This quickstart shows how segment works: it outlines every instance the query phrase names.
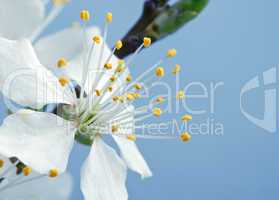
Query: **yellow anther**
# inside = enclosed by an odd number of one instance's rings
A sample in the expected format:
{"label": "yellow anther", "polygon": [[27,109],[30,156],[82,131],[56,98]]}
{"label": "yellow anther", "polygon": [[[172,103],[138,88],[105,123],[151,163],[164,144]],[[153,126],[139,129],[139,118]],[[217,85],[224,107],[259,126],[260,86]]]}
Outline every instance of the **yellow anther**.
{"label": "yellow anther", "polygon": [[110,92],[114,89],[113,88],[112,86],[108,86],[107,88]]}
{"label": "yellow anther", "polygon": [[160,96],[156,98],[156,102],[159,103],[163,103],[165,101],[164,97]]}
{"label": "yellow anther", "polygon": [[111,82],[113,82],[117,79],[116,78],[115,76],[111,76],[110,79]]}
{"label": "yellow anther", "polygon": [[124,96],[119,96],[119,101],[122,103],[124,103],[124,99],[125,100]]}
{"label": "yellow anther", "polygon": [[153,111],[152,111],[154,116],[159,117],[162,113],[162,112],[160,108],[154,108]]}
{"label": "yellow anther", "polygon": [[95,90],[96,96],[101,96],[101,91],[97,89]]}
{"label": "yellow anther", "polygon": [[33,170],[29,167],[28,166],[24,167],[22,171],[24,176],[28,176],[32,171]]}
{"label": "yellow anther", "polygon": [[119,128],[118,125],[112,125],[111,129],[112,133],[116,133],[117,132]]}
{"label": "yellow anther", "polygon": [[151,38],[147,37],[144,37],[143,41],[144,47],[149,47],[150,46],[152,41],[151,42]]}
{"label": "yellow anther", "polygon": [[49,177],[53,178],[58,176],[59,174],[57,169],[51,169],[49,172]]}
{"label": "yellow anther", "polygon": [[65,76],[61,76],[60,78],[59,76],[59,81],[60,83],[63,87],[69,83],[70,82],[69,78]]}
{"label": "yellow anther", "polygon": [[122,73],[124,71],[124,67],[122,65],[118,65],[115,71],[118,73]]}
{"label": "yellow anther", "polygon": [[111,23],[113,19],[113,14],[110,12],[109,11],[106,15],[106,21],[109,23]]}
{"label": "yellow anther", "polygon": [[137,93],[133,93],[134,97],[136,98],[140,98],[141,96],[141,94]]}
{"label": "yellow anther", "polygon": [[190,140],[191,139],[191,135],[187,132],[185,132],[180,135],[180,139],[184,142],[186,142]]}
{"label": "yellow anther", "polygon": [[190,115],[186,115],[188,114],[184,115],[183,115],[181,119],[182,119],[183,122],[186,122],[192,120],[192,116]]}
{"label": "yellow anther", "polygon": [[54,6],[60,6],[64,5],[70,1],[68,0],[52,0]]}
{"label": "yellow anther", "polygon": [[134,95],[131,93],[129,93],[125,96],[127,96],[127,100],[132,101],[135,99]]}
{"label": "yellow anther", "polygon": [[178,64],[176,64],[172,71],[173,74],[176,74],[180,72],[181,70],[181,66]]}
{"label": "yellow anther", "polygon": [[119,97],[117,96],[113,96],[112,98],[114,102],[118,101],[119,99]]}
{"label": "yellow anther", "polygon": [[130,75],[129,74],[126,78],[127,83],[128,82],[132,81],[132,76]]}
{"label": "yellow anther", "polygon": [[119,60],[118,61],[118,65],[120,66],[124,66],[125,64],[125,60],[121,59]]}
{"label": "yellow anther", "polygon": [[57,62],[57,67],[60,68],[65,67],[67,64],[67,62],[65,58],[60,58]]}
{"label": "yellow anther", "polygon": [[176,56],[177,52],[176,49],[172,48],[174,49],[169,49],[167,52],[167,57],[172,57]]}
{"label": "yellow anther", "polygon": [[0,168],[2,168],[4,166],[5,162],[4,160],[0,159]]}
{"label": "yellow anther", "polygon": [[106,63],[104,66],[104,68],[108,70],[112,69],[112,64],[110,63]]}
{"label": "yellow anther", "polygon": [[83,10],[80,12],[80,16],[81,20],[86,21],[88,21],[90,18],[90,12],[87,10]]}
{"label": "yellow anther", "polygon": [[161,77],[163,77],[165,74],[164,68],[162,67],[158,67],[155,72],[156,74],[156,76]]}
{"label": "yellow anther", "polygon": [[132,141],[136,141],[137,138],[135,134],[128,134],[127,137],[128,140]]}
{"label": "yellow anther", "polygon": [[100,44],[101,42],[101,37],[99,36],[94,36],[93,38],[93,42],[97,44]]}
{"label": "yellow anther", "polygon": [[120,50],[123,46],[123,44],[121,40],[118,40],[115,44],[115,48],[118,50]]}
{"label": "yellow anther", "polygon": [[181,91],[178,91],[177,95],[177,99],[181,99],[185,98],[185,94],[184,91],[180,90]]}
{"label": "yellow anther", "polygon": [[140,90],[141,90],[142,86],[138,83],[135,83],[134,86],[135,89]]}

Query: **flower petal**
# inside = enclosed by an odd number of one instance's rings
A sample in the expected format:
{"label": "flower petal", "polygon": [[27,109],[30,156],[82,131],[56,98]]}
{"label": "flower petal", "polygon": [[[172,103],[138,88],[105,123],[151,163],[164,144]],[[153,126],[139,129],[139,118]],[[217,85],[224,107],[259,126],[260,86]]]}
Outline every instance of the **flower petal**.
{"label": "flower petal", "polygon": [[29,110],[21,110],[16,113],[9,116],[4,120],[3,124],[0,128],[0,154],[6,157],[16,157],[24,163],[40,173],[48,173],[50,169],[56,168],[60,173],[65,171],[67,165],[68,159],[74,140],[74,131],[71,123],[66,121],[59,117],[51,113],[36,112]]}
{"label": "flower petal", "polygon": [[117,144],[120,149],[121,153],[121,154],[127,165],[130,169],[140,174],[141,174],[142,178],[146,178],[152,176],[152,172],[151,171],[135,143],[135,142],[125,139],[127,138],[122,138],[117,136],[113,136],[113,137]]}
{"label": "flower petal", "polygon": [[0,38],[0,87],[4,95],[8,98],[23,106],[27,106],[38,109],[48,103],[73,103],[73,99],[68,88],[64,88],[60,85],[58,80],[53,74],[40,64],[31,45],[30,41],[26,40],[13,41],[2,38]]}
{"label": "flower petal", "polygon": [[[64,73],[72,79],[76,81],[81,85],[82,79],[82,73],[84,69],[84,65],[83,61],[88,52],[92,45],[92,37],[96,35],[100,35],[100,31],[99,28],[93,26],[86,29],[86,36],[85,36],[81,27],[74,27],[68,28],[62,31],[42,39],[35,44],[35,49],[41,62],[57,75]],[[103,58],[101,62],[101,66],[98,67],[101,50],[101,44],[95,46],[90,61],[90,65],[89,70],[87,74],[85,88],[85,92],[89,93],[95,80],[102,73],[96,73],[97,71],[104,70],[103,66],[111,54],[111,50],[106,43],[104,47]],[[111,77],[113,69],[115,69],[119,59],[115,56],[113,54],[109,62],[112,64],[113,68],[111,72],[107,72],[102,76],[99,82],[95,85],[97,89],[102,89],[106,81]],[[63,70],[57,69],[56,64],[60,58],[64,58],[69,61],[67,66]],[[123,80],[117,80],[118,82],[114,84],[114,88],[122,84]],[[87,51],[84,50],[84,40],[86,43]],[[110,95],[106,95],[103,101],[105,101]]]}
{"label": "flower petal", "polygon": [[[50,199],[61,200],[68,200],[71,194],[73,186],[73,180],[72,176],[68,173],[64,173],[55,178],[56,179],[45,177],[41,178],[27,183],[12,187],[8,188],[1,192],[1,198],[8,199],[13,199],[28,200],[35,199],[46,200]],[[15,166],[12,166],[11,162],[6,158],[0,155],[0,159],[5,160],[4,167],[0,169],[0,173],[5,172],[7,168],[12,169],[9,174],[14,178],[19,178],[15,176],[17,170]],[[25,179],[32,179],[40,175],[32,171],[30,175]],[[6,184],[5,183],[6,179],[4,179],[2,183]],[[63,185],[63,187],[60,186]]]}
{"label": "flower petal", "polygon": [[116,152],[102,141],[98,136],[94,141],[89,155],[82,168],[81,175],[81,189],[83,193],[85,200],[127,200],[128,196],[127,191],[125,186],[126,176],[126,167],[122,160],[118,156]]}
{"label": "flower petal", "polygon": [[[149,167],[143,157],[134,141],[131,141],[122,136],[113,135],[113,137],[119,148],[121,152],[121,154],[128,167],[132,170],[140,174],[141,174],[142,178],[146,178],[152,176],[152,173]],[[125,124],[125,127],[121,129],[121,135],[129,134],[133,134],[135,130],[134,129],[133,121],[134,117],[134,108],[133,106],[129,106],[120,113],[120,115],[124,116],[126,112],[128,116],[124,119],[118,121],[120,122],[118,123]]]}
{"label": "flower petal", "polygon": [[[96,27],[91,27],[86,30],[87,38],[84,38],[83,32],[81,27],[70,27],[54,34],[52,34],[39,40],[35,45],[35,50],[41,63],[45,66],[52,70],[56,68],[56,63],[60,58],[64,58],[70,61],[80,56],[84,49],[83,44],[85,39],[87,39],[87,45],[92,44],[92,36],[100,34],[100,30]],[[77,68],[82,66],[76,66]]]}
{"label": "flower petal", "polygon": [[45,8],[42,0],[0,0],[0,25],[1,23],[0,30],[0,36],[2,36],[11,39],[18,39],[30,36],[33,31],[37,28],[42,21],[44,17]]}

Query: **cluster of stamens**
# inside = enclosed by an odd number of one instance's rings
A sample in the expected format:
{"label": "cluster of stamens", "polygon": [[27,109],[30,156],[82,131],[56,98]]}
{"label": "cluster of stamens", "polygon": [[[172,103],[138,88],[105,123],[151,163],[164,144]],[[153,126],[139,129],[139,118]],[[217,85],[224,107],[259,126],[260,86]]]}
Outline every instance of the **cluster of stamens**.
{"label": "cluster of stamens", "polygon": [[[123,49],[123,44],[121,40],[116,41],[111,55],[107,58],[105,63],[100,67],[103,57],[102,53],[108,32],[107,33],[108,25],[113,21],[113,16],[111,12],[106,14],[105,21],[106,21],[105,30],[102,37],[98,35],[92,36],[92,50],[95,46],[100,45],[101,53],[98,68],[100,71],[96,77],[100,77],[105,74],[111,74],[102,88],[97,88],[96,83],[102,78],[98,78],[92,86],[92,93],[86,94],[92,98],[83,99],[83,94],[80,99],[84,101],[79,101],[80,104],[89,106],[89,111],[87,110],[77,109],[82,113],[81,118],[88,120],[89,117],[83,115],[93,113],[95,111],[90,109],[91,108],[99,107],[99,113],[91,117],[90,123],[87,123],[88,127],[92,127],[92,122],[98,122],[99,119],[105,119],[101,117],[106,116],[106,111],[112,108],[116,104],[121,105],[119,110],[117,106],[112,110],[116,118],[121,118],[120,111],[129,106],[134,101],[142,97],[141,89],[147,84],[143,79],[154,71],[155,77],[162,78],[166,75],[165,68],[161,65],[164,59],[162,59],[156,64],[134,80],[131,74],[126,73],[136,55],[140,52],[142,48],[148,48],[151,44],[151,38],[145,37],[143,40],[142,44],[126,63],[123,59],[118,61],[117,66],[113,66],[110,60],[114,52]],[[121,125],[117,125],[117,120],[112,119],[109,123],[114,123],[110,130],[106,129],[109,133],[121,135]],[[82,10],[80,13],[80,19],[86,24],[90,19],[90,14],[88,10]],[[158,118],[164,113],[160,107],[154,107],[151,112],[153,116]],[[165,58],[171,58],[175,57],[177,53],[176,49],[171,49],[167,50]],[[62,86],[66,86],[70,83],[70,79],[63,75],[59,79],[59,81]],[[57,67],[60,68],[67,67],[67,62],[65,58],[61,58],[57,63]],[[181,70],[181,66],[177,63],[171,71],[173,75],[177,75]],[[190,135],[186,131],[180,135],[181,141],[186,141],[190,140]],[[167,101],[164,97],[160,96],[156,98],[154,105],[162,104]],[[135,141],[137,136],[138,135],[133,133],[127,134],[126,132],[125,137],[130,140]],[[184,91],[178,91],[176,95],[176,99],[181,100],[185,98],[185,95]],[[184,115],[181,122],[186,123],[192,119],[189,115]],[[119,86],[115,86],[116,82],[120,78],[125,80],[125,84]],[[110,96],[110,101],[100,102],[108,92]],[[84,92],[84,85],[85,77],[83,77],[83,81],[81,87],[81,92]],[[83,71],[88,72],[90,66],[83,66]],[[88,59],[91,57],[92,51],[88,54],[84,57]],[[88,99],[95,100],[89,104],[88,104]],[[89,63],[89,60],[84,60],[83,63]],[[97,131],[99,135],[104,131]],[[100,127],[100,130],[104,130],[104,127]],[[123,94],[122,89],[125,89]],[[93,128],[98,129],[98,126]],[[84,30],[85,26],[83,26]]]}

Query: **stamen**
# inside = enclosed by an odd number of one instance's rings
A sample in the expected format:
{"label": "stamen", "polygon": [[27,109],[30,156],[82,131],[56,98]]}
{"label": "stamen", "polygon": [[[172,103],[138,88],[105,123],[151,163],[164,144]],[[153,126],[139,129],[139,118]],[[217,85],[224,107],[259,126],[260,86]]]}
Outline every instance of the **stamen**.
{"label": "stamen", "polygon": [[27,166],[23,168],[22,173],[23,171],[24,176],[28,176],[32,171],[33,170],[29,167]]}
{"label": "stamen", "polygon": [[[141,49],[142,48],[144,47],[144,42],[136,51],[133,55],[132,58],[128,61],[126,66],[120,69],[119,67],[118,71],[122,72],[126,69],[133,59],[133,57],[135,57]],[[162,63],[162,60],[160,60],[156,65],[156,66],[154,66],[146,72],[141,75],[137,80],[142,78],[143,77],[147,74],[154,69],[154,68]],[[125,84],[118,86],[116,90],[110,95],[113,96],[118,93],[121,89],[124,89],[121,87],[125,86],[123,87],[127,86]],[[104,96],[104,92],[103,94],[100,98],[95,104],[95,105],[102,101],[102,100]],[[114,82],[116,79],[117,78],[113,75],[109,80],[112,82]],[[121,65],[125,65],[124,60],[120,60],[118,64]],[[106,88],[108,85],[108,83],[106,83],[104,87]],[[120,98],[120,102],[124,102],[125,101]],[[104,104],[106,104],[108,100],[103,103]],[[95,84],[92,85],[95,86]],[[92,88],[94,88],[93,86]],[[124,63],[121,63],[122,62]]]}
{"label": "stamen", "polygon": [[97,96],[100,96],[101,95],[101,91],[97,89],[96,88],[95,92]]}
{"label": "stamen", "polygon": [[191,135],[187,132],[185,132],[180,135],[180,139],[184,142],[186,142],[190,140],[191,139]]}
{"label": "stamen", "polygon": [[[80,97],[82,104],[83,102],[84,95],[83,95],[85,90],[86,78],[88,74],[91,60],[91,58],[93,54],[95,45],[99,43],[97,43],[101,39],[96,36],[93,39],[93,44],[92,44],[90,49],[88,53],[88,55],[86,58],[87,50],[86,36],[85,23],[83,26],[83,31],[84,39],[83,43],[84,47],[83,66],[82,75],[81,90]],[[88,102],[84,103],[87,104]],[[91,97],[87,98],[90,99],[90,98]],[[95,41],[96,39],[96,42]]]}
{"label": "stamen", "polygon": [[137,137],[135,134],[128,134],[127,137],[128,140],[132,141],[136,141]]}
{"label": "stamen", "polygon": [[94,36],[93,38],[93,42],[97,43],[95,44],[100,44],[101,40],[100,36]]}
{"label": "stamen", "polygon": [[127,65],[125,66],[129,67],[132,62],[137,55],[142,49],[144,46],[145,48],[145,42],[146,42],[147,46],[148,44],[149,43],[145,41],[146,40],[145,38],[143,41],[143,42],[137,49],[130,58],[127,62]]}
{"label": "stamen", "polygon": [[107,90],[108,88],[108,91],[112,92],[113,88],[112,86],[108,86]]}
{"label": "stamen", "polygon": [[152,41],[151,42],[151,38],[146,37],[145,36],[143,40],[144,46],[145,47],[149,47],[150,46]]}
{"label": "stamen", "polygon": [[58,68],[62,68],[66,66],[67,64],[67,62],[65,58],[60,58],[57,62],[57,66]]}
{"label": "stamen", "polygon": [[115,133],[119,130],[119,126],[117,125],[112,125],[111,129],[112,133]]}
{"label": "stamen", "polygon": [[108,70],[112,69],[112,64],[110,63],[106,63],[104,66],[104,68]]}
{"label": "stamen", "polygon": [[124,103],[124,96],[119,96],[119,101],[122,103]]}
{"label": "stamen", "polygon": [[187,114],[183,116],[181,117],[183,118],[181,118],[183,122],[186,122],[192,120],[192,116],[191,115],[187,115]]}
{"label": "stamen", "polygon": [[118,65],[115,71],[117,73],[122,73],[124,71],[124,67],[120,65]]}
{"label": "stamen", "polygon": [[164,97],[160,96],[156,98],[156,102],[159,103],[163,103],[165,101]]}
{"label": "stamen", "polygon": [[111,23],[113,18],[113,16],[111,12],[108,12],[106,15],[106,21],[109,23]]}
{"label": "stamen", "polygon": [[0,168],[2,168],[4,166],[5,162],[4,160],[0,159]]}
{"label": "stamen", "polygon": [[178,74],[181,70],[181,66],[178,64],[176,64],[172,71],[172,72],[174,75]]}
{"label": "stamen", "polygon": [[136,98],[140,98],[141,96],[141,94],[137,93],[133,93],[134,97]]}
{"label": "stamen", "polygon": [[67,85],[70,81],[68,77],[64,76],[60,76],[62,77],[59,77],[59,81],[60,83],[63,87]]}
{"label": "stamen", "polygon": [[161,77],[163,77],[165,74],[164,68],[162,67],[158,67],[155,72],[156,74],[156,76]]}
{"label": "stamen", "polygon": [[160,60],[155,64],[139,76],[136,78],[135,82],[138,82],[151,72],[158,66],[162,64],[163,60],[162,59]]}
{"label": "stamen", "polygon": [[139,83],[135,83],[134,86],[135,89],[137,90],[141,90],[142,88],[142,87]]}
{"label": "stamen", "polygon": [[119,100],[119,96],[113,96],[112,98],[114,102],[117,102]]}
{"label": "stamen", "polygon": [[52,178],[57,177],[59,174],[57,169],[51,169],[49,172],[48,176]]}
{"label": "stamen", "polygon": [[121,40],[118,40],[115,44],[115,48],[118,50],[120,50],[123,46],[123,44]]}
{"label": "stamen", "polygon": [[132,80],[132,76],[130,75],[129,74],[126,78],[126,79],[127,82],[131,82]]}
{"label": "stamen", "polygon": [[88,21],[90,18],[90,12],[87,10],[82,10],[80,13],[80,19],[84,21]]}
{"label": "stamen", "polygon": [[176,49],[172,48],[174,49],[169,49],[167,52],[167,57],[171,58],[172,57],[176,56],[177,52]]}
{"label": "stamen", "polygon": [[177,95],[177,99],[180,100],[184,98],[185,98],[185,94],[184,91],[180,90],[181,91],[178,91]]}
{"label": "stamen", "polygon": [[127,100],[132,101],[135,99],[134,95],[131,93],[129,93],[125,96],[127,96]]}
{"label": "stamen", "polygon": [[159,108],[154,108],[152,112],[154,116],[158,117],[161,116],[162,112],[163,111]]}
{"label": "stamen", "polygon": [[115,76],[111,76],[110,79],[111,82],[113,82],[117,79],[116,78]]}

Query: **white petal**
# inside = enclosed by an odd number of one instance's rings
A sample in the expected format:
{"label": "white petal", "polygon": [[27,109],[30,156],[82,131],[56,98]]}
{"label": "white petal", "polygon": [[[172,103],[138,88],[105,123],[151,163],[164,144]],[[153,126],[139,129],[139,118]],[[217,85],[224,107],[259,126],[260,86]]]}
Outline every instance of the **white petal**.
{"label": "white petal", "polygon": [[42,0],[0,0],[0,36],[2,36],[11,39],[18,39],[30,36],[30,35],[39,25],[42,21],[44,17],[44,12],[45,10],[44,5]]}
{"label": "white petal", "polygon": [[96,138],[92,146],[91,151],[89,155],[82,168],[81,175],[81,189],[83,193],[85,200],[127,200],[128,196],[127,191],[125,186],[126,178],[126,167],[122,160],[120,159],[115,151],[103,142],[100,138]]}
{"label": "white petal", "polygon": [[70,94],[68,88],[63,88],[59,83],[57,78],[53,74],[40,64],[37,58],[30,42],[26,40],[13,41],[2,38],[0,38],[0,87],[4,95],[10,99],[23,106],[27,106],[35,108],[40,108],[48,103],[73,103],[73,99]]}
{"label": "white petal", "polygon": [[[81,27],[70,27],[54,34],[50,35],[39,40],[35,45],[35,50],[37,54],[39,59],[43,65],[51,69],[55,69],[56,64],[59,59],[63,57],[69,61],[75,59],[80,56],[83,51],[84,36]],[[86,30],[87,36],[87,45],[92,44],[92,36],[100,34],[100,30],[96,27],[91,27]],[[80,66],[75,66],[78,67]]]}
{"label": "white petal", "polygon": [[152,173],[142,155],[138,149],[136,144],[135,143],[135,142],[125,139],[127,138],[116,137],[118,136],[113,136],[113,137],[120,149],[121,153],[121,154],[127,165],[130,169],[140,174],[141,174],[142,178],[146,178],[152,176]]}
{"label": "white petal", "polygon": [[[119,148],[121,152],[121,154],[128,167],[132,170],[138,173],[143,177],[141,178],[146,178],[152,176],[152,173],[150,169],[142,155],[136,145],[135,142],[129,140],[124,137],[115,135],[113,135],[113,137]],[[134,116],[134,108],[133,106],[129,106],[120,113],[120,115],[125,115],[125,113],[128,113],[126,118],[122,120],[119,120],[119,123],[124,124],[126,125],[120,130],[122,135],[123,134],[134,134],[134,126],[132,120],[133,122]],[[124,121],[128,122],[130,123],[124,123],[126,122]]]}
{"label": "white petal", "polygon": [[[119,59],[115,56],[113,54],[109,62],[110,63],[111,63],[113,67],[110,71],[106,70],[104,74],[100,73],[105,69],[103,67],[108,58],[111,54],[111,50],[107,44],[106,43],[104,47],[103,58],[101,62],[100,67],[98,67],[101,50],[101,45],[99,45],[95,46],[90,61],[90,66],[87,74],[85,87],[85,91],[88,95],[89,94],[92,88],[94,82],[95,84],[95,88],[93,89],[103,89],[104,86],[107,81],[112,75],[112,73],[116,67]],[[82,74],[84,69],[83,60],[83,54],[80,54],[76,59],[72,60],[69,64],[65,69],[65,73],[69,75],[72,79],[76,80],[80,85],[82,81]],[[123,80],[117,79],[117,80],[114,84],[114,88],[116,88],[123,83]],[[109,97],[109,93],[105,97],[103,101],[104,101]],[[100,78],[98,82],[95,79]]]}
{"label": "white petal", "polygon": [[[92,45],[92,37],[96,35],[100,35],[100,30],[96,27],[91,27],[86,29],[86,37],[80,27],[72,27],[42,39],[35,44],[35,49],[41,62],[50,69],[50,70],[59,75],[61,72],[66,74],[74,80],[81,84],[82,80],[82,73],[84,69],[84,64],[83,62],[85,53],[87,55],[88,51],[85,51],[83,46],[84,40],[86,43],[87,49],[90,49]],[[94,80],[101,74],[99,72],[97,75],[97,68],[103,70],[103,67],[98,68],[98,66],[101,50],[101,45],[97,45],[94,50],[92,56],[90,60],[90,66],[89,71],[87,75],[85,87],[85,90],[88,94],[91,90]],[[61,69],[57,70],[56,64],[58,60],[62,57],[69,61],[67,67],[62,71]],[[111,50],[109,46],[105,44],[101,66],[103,66],[111,54]],[[105,74],[98,83],[96,88],[101,89],[112,74],[110,73],[114,70],[110,70],[111,72]],[[118,61],[117,57],[113,55],[110,60],[110,64],[111,63],[115,69]],[[118,83],[114,84],[114,88],[122,84],[124,79],[122,81],[117,79]],[[105,101],[108,97],[108,95],[102,100]]]}
{"label": "white petal", "polygon": [[50,169],[55,168],[61,173],[65,171],[67,165],[68,159],[74,140],[74,132],[72,124],[55,115],[50,113],[36,112],[29,110],[21,110],[16,113],[9,116],[4,120],[3,124],[0,128],[0,154],[6,157],[16,157],[39,173],[48,173]]}
{"label": "white petal", "polygon": [[[73,180],[72,176],[68,173],[64,173],[55,178],[51,178],[45,177],[23,184],[13,187],[11,187],[1,192],[1,198],[6,199],[35,200],[47,200],[51,199],[60,200],[66,200],[70,199],[70,196],[72,192],[73,184]],[[33,178],[40,175],[33,171],[26,179]],[[7,161],[5,164],[6,167],[12,167],[9,161],[1,156],[0,155],[0,159],[3,159]],[[16,172],[15,166],[11,173],[13,177]],[[1,167],[0,174],[6,170]],[[63,185],[63,187],[60,186]]]}

